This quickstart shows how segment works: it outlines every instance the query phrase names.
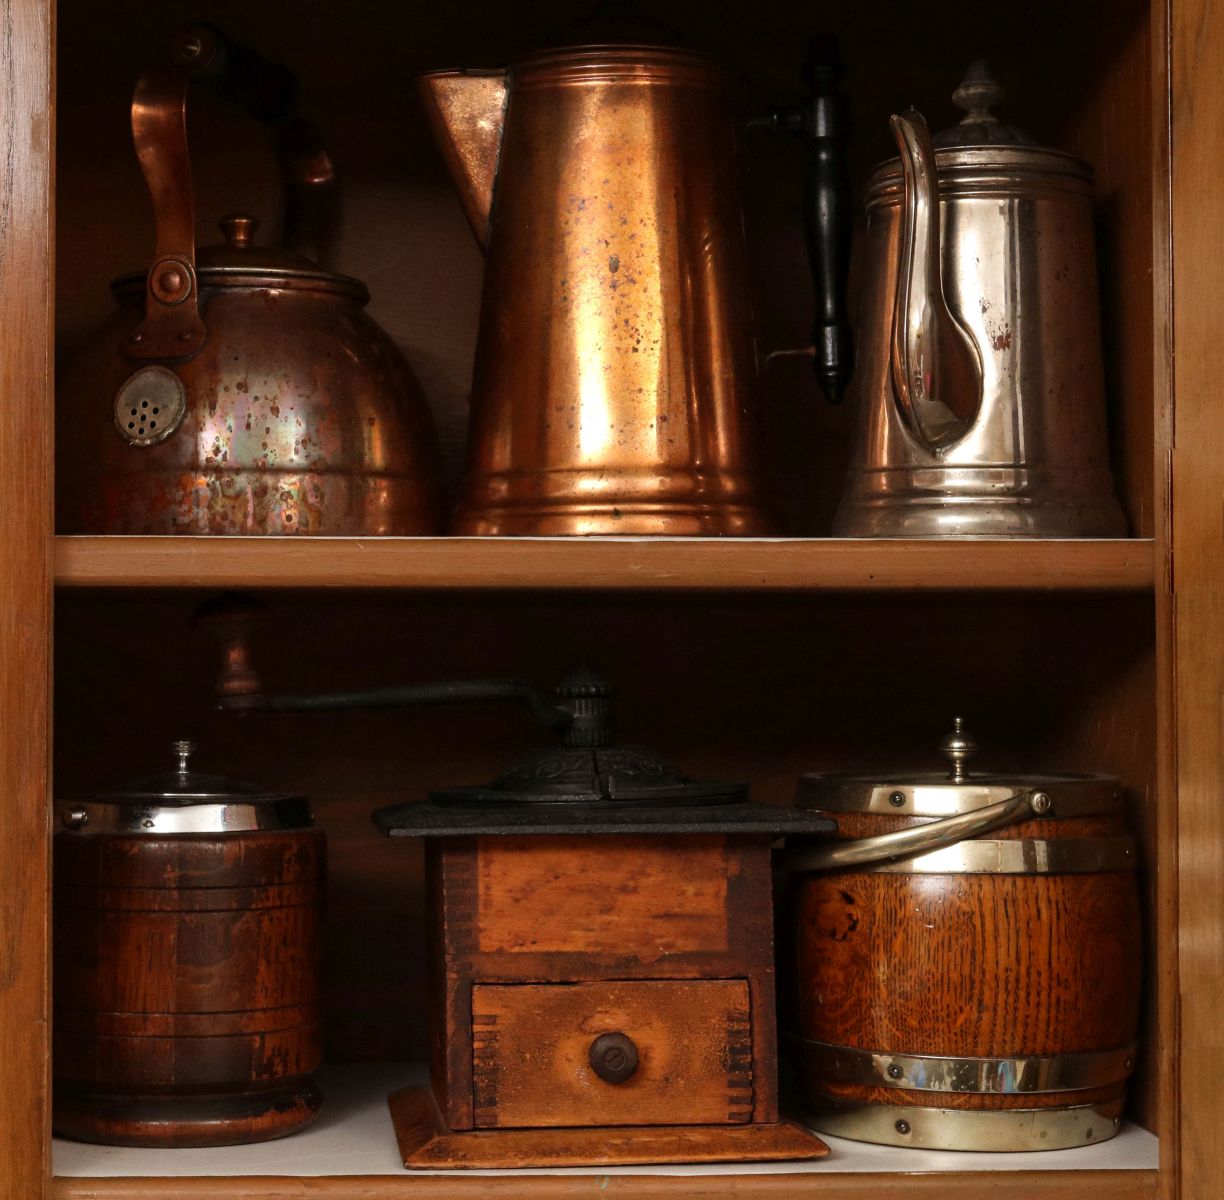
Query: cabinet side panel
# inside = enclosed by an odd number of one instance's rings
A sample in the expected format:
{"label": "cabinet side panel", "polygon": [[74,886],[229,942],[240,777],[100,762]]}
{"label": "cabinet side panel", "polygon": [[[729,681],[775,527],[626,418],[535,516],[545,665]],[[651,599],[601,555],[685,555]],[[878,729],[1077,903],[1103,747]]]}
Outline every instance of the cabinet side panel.
{"label": "cabinet side panel", "polygon": [[51,426],[51,342],[52,50],[53,6],[43,0],[0,0],[0,397],[0,508],[4,523],[0,552],[3,602],[0,606],[0,835],[6,869],[0,873],[0,1195],[33,1199],[45,1195],[49,1180],[48,964],[48,720],[50,637]]}
{"label": "cabinet side panel", "polygon": [[1224,230],[1214,198],[1224,175],[1219,148],[1224,145],[1224,8],[1211,0],[1175,0],[1172,9],[1172,192],[1175,410],[1172,507],[1177,789],[1179,836],[1179,920],[1180,1196],[1187,1200],[1217,1197],[1224,1174],[1224,1090],[1219,1086],[1224,1064],[1224,807],[1221,794],[1224,777],[1224,411],[1221,407],[1221,381],[1224,377],[1224,340],[1220,336],[1220,299],[1224,291]]}

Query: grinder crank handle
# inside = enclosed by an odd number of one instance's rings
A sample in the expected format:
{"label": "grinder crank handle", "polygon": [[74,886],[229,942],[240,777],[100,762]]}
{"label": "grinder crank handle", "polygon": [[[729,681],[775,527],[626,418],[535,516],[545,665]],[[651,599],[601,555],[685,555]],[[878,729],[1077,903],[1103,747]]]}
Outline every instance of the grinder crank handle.
{"label": "grinder crank handle", "polygon": [[145,318],[128,337],[123,349],[132,358],[178,360],[189,358],[201,349],[208,334],[199,312],[196,264],[194,193],[186,127],[186,97],[191,81],[202,81],[277,130],[279,155],[287,189],[283,243],[290,247],[309,235],[325,241],[336,210],[336,174],[316,128],[293,113],[298,99],[298,83],[288,68],[267,62],[254,51],[230,42],[211,25],[191,25],[173,38],[169,65],[148,70],[139,78],[133,95],[131,115],[134,142],[154,207],[156,242],[154,261],[147,275]]}
{"label": "grinder crank handle", "polygon": [[794,873],[850,869],[931,852],[1029,818],[1049,814],[1051,804],[1049,795],[1040,791],[1023,791],[992,805],[918,826],[861,839],[844,839],[818,846],[789,848],[779,856],[777,865],[780,870]]}
{"label": "grinder crank handle", "polygon": [[847,103],[838,86],[847,73],[834,36],[819,33],[810,40],[803,76],[810,90],[797,107],[773,111],[768,117],[750,123],[751,127],[796,133],[806,141],[807,161],[804,177],[804,229],[814,289],[816,313],[811,346],[803,350],[779,351],[767,356],[766,365],[778,358],[800,354],[812,356],[815,375],[828,403],[840,403],[853,372],[853,338],[846,305],[852,221],[847,145],[848,135]]}
{"label": "grinder crank handle", "polygon": [[249,635],[263,604],[251,597],[229,594],[207,601],[193,614],[193,622],[211,631],[220,647],[222,663],[215,687],[219,709],[239,713],[258,711],[286,711],[309,712],[405,707],[432,704],[484,702],[508,702],[521,704],[545,729],[565,730],[574,722],[574,714],[567,708],[552,702],[539,688],[518,680],[461,680],[340,692],[309,692],[265,693],[252,661]]}

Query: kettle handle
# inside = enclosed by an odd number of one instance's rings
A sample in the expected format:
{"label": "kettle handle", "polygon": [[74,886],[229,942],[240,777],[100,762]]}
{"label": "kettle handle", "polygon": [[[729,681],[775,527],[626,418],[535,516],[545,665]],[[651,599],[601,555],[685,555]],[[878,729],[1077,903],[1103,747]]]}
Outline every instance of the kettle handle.
{"label": "kettle handle", "polygon": [[792,872],[813,872],[866,866],[880,862],[930,852],[1034,816],[1049,816],[1051,799],[1045,792],[1025,790],[995,804],[925,824],[862,839],[843,839],[816,847],[802,847],[786,850],[779,861],[780,869]]}
{"label": "kettle handle", "polygon": [[189,84],[198,78],[276,128],[279,155],[286,184],[285,245],[300,243],[308,235],[325,241],[335,213],[336,174],[316,127],[294,114],[298,93],[297,81],[287,68],[269,62],[253,51],[230,42],[210,25],[189,25],[172,40],[170,65],[147,70],[136,83],[131,112],[134,143],[154,207],[156,242],[154,261],[147,274],[145,318],[130,334],[123,349],[133,358],[182,360],[193,356],[203,345],[208,333],[199,312],[195,254],[195,205],[186,126],[186,103]]}

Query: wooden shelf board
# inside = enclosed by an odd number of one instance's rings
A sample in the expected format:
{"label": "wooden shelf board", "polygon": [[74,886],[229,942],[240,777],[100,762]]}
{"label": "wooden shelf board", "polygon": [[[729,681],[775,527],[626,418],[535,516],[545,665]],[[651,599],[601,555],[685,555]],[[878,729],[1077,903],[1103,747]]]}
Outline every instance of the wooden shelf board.
{"label": "wooden shelf board", "polygon": [[137,1150],[54,1141],[54,1200],[235,1200],[304,1200],[330,1196],[347,1200],[391,1200],[421,1196],[439,1200],[481,1200],[489,1195],[524,1200],[590,1196],[592,1200],[621,1196],[642,1200],[785,1198],[810,1189],[824,1200],[866,1200],[902,1189],[907,1200],[944,1200],[949,1194],[978,1197],[988,1189],[997,1200],[1029,1200],[1038,1189],[1044,1200],[1151,1200],[1156,1196],[1157,1138],[1136,1126],[1126,1126],[1114,1140],[1079,1150],[1025,1154],[961,1154],[870,1146],[828,1137],[832,1155],[818,1163],[653,1166],[532,1171],[408,1172],[401,1167],[385,1097],[400,1086],[423,1083],[427,1074],[423,1066],[381,1063],[328,1068],[321,1081],[326,1103],[320,1121],[303,1132],[275,1143],[204,1150]]}
{"label": "wooden shelf board", "polygon": [[344,539],[340,538],[60,537],[55,545],[55,581],[60,587],[512,589],[863,591],[912,589],[955,590],[1152,591],[1158,578],[1154,542],[1144,539],[1054,541],[909,541],[829,539],[504,539],[430,538]]}

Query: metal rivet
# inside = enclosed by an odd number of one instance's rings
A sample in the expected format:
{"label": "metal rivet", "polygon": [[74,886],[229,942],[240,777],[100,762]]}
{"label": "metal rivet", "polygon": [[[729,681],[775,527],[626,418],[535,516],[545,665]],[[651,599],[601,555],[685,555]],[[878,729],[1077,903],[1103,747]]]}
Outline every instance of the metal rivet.
{"label": "metal rivet", "polygon": [[890,1064],[887,1069],[887,1073],[888,1077],[895,1080],[901,1078],[903,1072],[901,1067],[896,1064]]}
{"label": "metal rivet", "polygon": [[88,810],[79,806],[64,810],[61,817],[62,824],[68,829],[78,828],[86,824],[89,818]]}
{"label": "metal rivet", "polygon": [[151,819],[146,819],[142,822],[143,828],[150,829],[154,827],[154,821]]}
{"label": "metal rivet", "polygon": [[892,806],[897,807],[905,806],[906,798],[904,792],[896,791],[889,795],[889,802]]}
{"label": "metal rivet", "polygon": [[1031,798],[1030,805],[1034,812],[1040,815],[1044,815],[1050,811],[1052,807],[1052,800],[1049,795],[1043,792],[1035,792]]}
{"label": "metal rivet", "polygon": [[906,1120],[902,1119],[895,1122],[895,1130],[900,1134],[905,1135],[909,1134],[911,1128],[909,1123]]}

